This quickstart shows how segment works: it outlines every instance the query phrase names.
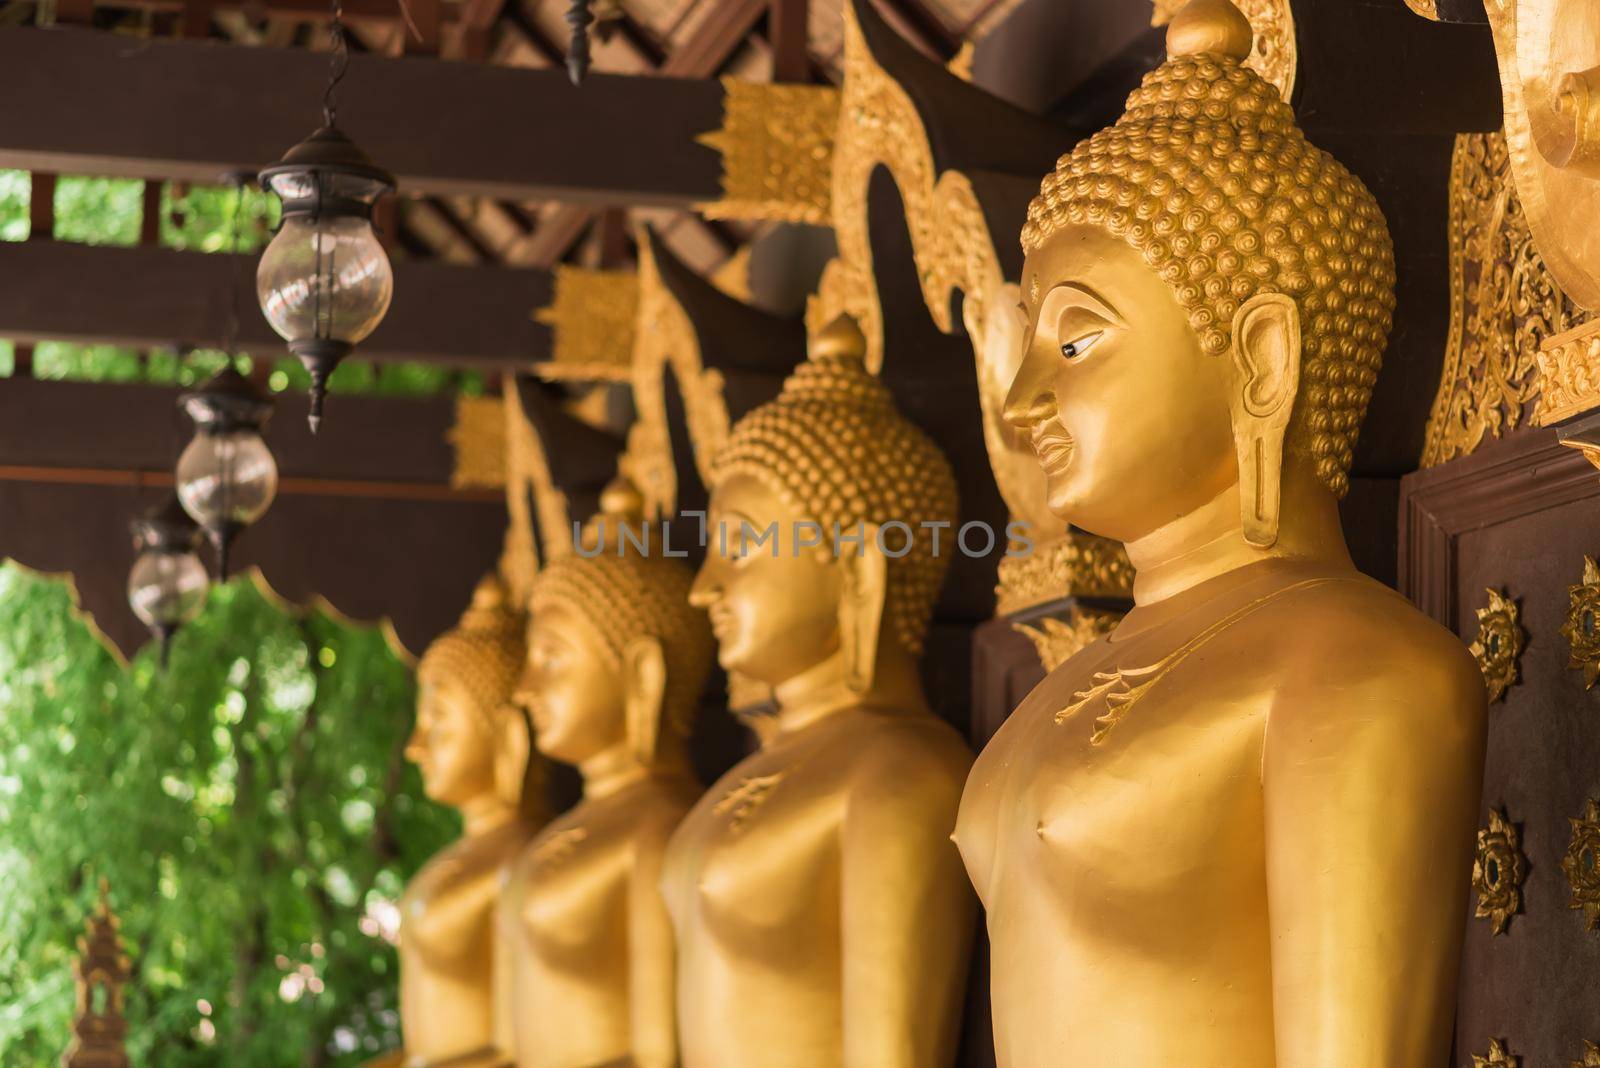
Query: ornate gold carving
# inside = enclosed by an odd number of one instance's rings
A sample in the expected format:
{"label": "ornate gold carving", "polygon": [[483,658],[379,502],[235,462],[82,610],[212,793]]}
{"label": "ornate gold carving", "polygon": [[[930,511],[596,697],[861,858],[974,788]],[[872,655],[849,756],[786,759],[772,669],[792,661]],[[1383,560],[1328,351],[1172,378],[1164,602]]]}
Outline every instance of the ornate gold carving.
{"label": "ornate gold carving", "polygon": [[1498,1038],[1490,1041],[1490,1049],[1486,1056],[1473,1055],[1473,1068],[1519,1068],[1521,1059],[1517,1056],[1510,1053],[1505,1045]]}
{"label": "ornate gold carving", "polygon": [[1583,1059],[1569,1061],[1569,1068],[1600,1068],[1600,1046],[1585,1039],[1584,1044]]}
{"label": "ornate gold carving", "polygon": [[1537,354],[1540,396],[1537,420],[1541,426],[1549,426],[1600,406],[1600,319],[1594,319],[1544,341]]}
{"label": "ornate gold carving", "polygon": [[1102,745],[1116,725],[1165,677],[1191,655],[1217,636],[1257,610],[1287,594],[1328,584],[1338,579],[1319,578],[1303,580],[1257,598],[1233,610],[1153,664],[1131,668],[1116,668],[1108,672],[1096,672],[1092,677],[1094,685],[1073,695],[1073,701],[1054,715],[1056,724],[1064,724],[1097,702],[1105,709],[1094,721],[1090,744]]}
{"label": "ornate gold carving", "polygon": [[709,485],[709,459],[727,436],[729,421],[720,372],[702,367],[699,339],[689,316],[661,279],[648,239],[640,243],[638,322],[634,336],[631,377],[637,416],[618,467],[643,494],[648,519],[676,513],[678,488],[667,421],[664,369],[670,365],[681,395],[699,476]]}
{"label": "ornate gold carving", "polygon": [[728,816],[731,830],[740,831],[786,776],[787,771],[780,771],[769,775],[748,777],[717,801],[713,808],[714,814]]}
{"label": "ornate gold carving", "polygon": [[1506,139],[1510,147],[1510,165],[1534,241],[1560,286],[1581,306],[1600,311],[1600,240],[1596,240],[1593,220],[1600,216],[1600,97],[1600,6],[1588,0],[1499,0],[1485,5],[1499,63]]}
{"label": "ornate gold carving", "polygon": [[[988,224],[968,176],[956,171],[936,173],[931,146],[917,111],[906,92],[872,57],[850,7],[845,5],[845,80],[833,171],[832,219],[840,254],[829,264],[807,309],[807,325],[813,334],[844,312],[856,317],[867,339],[869,370],[882,370],[883,331],[868,229],[867,192],[872,174],[881,166],[888,170],[898,186],[924,300],[937,327],[952,332],[951,295],[962,292],[961,321],[974,347],[984,438],[997,486],[1012,515],[1029,523],[1036,538],[1046,542],[1066,535],[1066,528],[1044,505],[1044,478],[1030,447],[1001,417],[1003,402],[1020,360],[1022,322],[1015,311],[1019,288],[1004,276]],[[1015,233],[1004,233],[997,240],[1013,242]]]}
{"label": "ornate gold carving", "polygon": [[1523,636],[1517,604],[1512,600],[1491,588],[1486,590],[1490,603],[1476,612],[1479,623],[1479,633],[1469,648],[1484,676],[1490,702],[1502,700],[1507,690],[1518,681],[1518,662],[1523,646]]}
{"label": "ornate gold carving", "polygon": [[[543,543],[550,560],[571,552],[570,506],[565,494],[555,487],[543,444],[522,407],[519,393],[509,375],[503,387],[506,449],[506,499],[509,521],[499,568],[514,603],[525,604],[535,575],[546,560],[540,560],[537,545]],[[539,531],[539,540],[534,537],[535,523]]]}
{"label": "ornate gold carving", "polygon": [[553,303],[535,312],[534,317],[551,328],[554,342],[551,359],[534,364],[535,373],[548,380],[626,381],[630,373],[639,298],[639,282],[634,272],[593,270],[563,265],[555,268]]}
{"label": "ornate gold carving", "polygon": [[1585,555],[1582,582],[1568,586],[1569,612],[1560,632],[1567,638],[1570,648],[1569,669],[1582,669],[1587,690],[1593,687],[1600,676],[1600,569],[1594,557]]}
{"label": "ornate gold carving", "polygon": [[[1297,70],[1297,50],[1293,17],[1289,0],[1233,0],[1234,4],[1248,19],[1254,38],[1251,53],[1245,62],[1278,90],[1285,102],[1291,99]],[[1157,26],[1167,25],[1188,0],[1154,0],[1151,24]],[[1419,0],[1407,0],[1414,5]]]}
{"label": "ornate gold carving", "polygon": [[1021,623],[1013,623],[1013,629],[1029,639],[1033,644],[1046,671],[1052,671],[1087,646],[1111,631],[1120,617],[1114,613],[1096,611],[1091,609],[1075,608],[1067,619],[1046,618],[1039,620],[1037,626]]}
{"label": "ornate gold carving", "polygon": [[1405,0],[1407,7],[1417,14],[1434,21],[1439,21],[1436,0]]}
{"label": "ornate gold carving", "polygon": [[101,878],[97,906],[86,922],[86,933],[78,939],[79,957],[73,966],[77,1002],[71,1042],[62,1057],[63,1068],[128,1068],[130,1061],[125,1050],[127,1023],[123,1016],[124,1004],[123,988],[131,976],[130,962],[124,953],[119,931],[120,922],[110,908],[108,882]]}
{"label": "ornate gold carving", "polygon": [[997,615],[1007,615],[1066,596],[1111,599],[1130,599],[1132,595],[1133,569],[1122,546],[1111,540],[1077,532],[1044,544],[1036,544],[1030,554],[1004,557],[998,566]]}
{"label": "ornate gold carving", "polygon": [[1592,798],[1587,801],[1584,815],[1579,818],[1568,818],[1573,832],[1568,849],[1560,864],[1572,889],[1570,908],[1583,910],[1586,918],[1585,930],[1600,930],[1600,803]]}
{"label": "ornate gold carving", "polygon": [[1472,884],[1478,895],[1475,917],[1491,919],[1493,936],[1504,933],[1513,915],[1521,911],[1521,886],[1526,874],[1526,856],[1521,852],[1518,832],[1502,810],[1490,809],[1488,828],[1478,830],[1477,849],[1472,872]]}
{"label": "ornate gold carving", "polygon": [[502,488],[506,482],[507,443],[504,404],[500,397],[457,395],[455,421],[447,436],[455,452],[450,482],[454,488]]}
{"label": "ornate gold carving", "polygon": [[1441,382],[1430,416],[1422,462],[1427,467],[1473,452],[1486,436],[1496,437],[1520,424],[1538,392],[1537,355],[1544,340],[1572,327],[1577,312],[1546,268],[1535,246],[1510,176],[1505,138],[1499,134],[1465,134],[1457,136],[1451,171],[1449,221],[1451,322]]}
{"label": "ornate gold carving", "polygon": [[831,171],[840,100],[837,88],[753,83],[725,77],[723,127],[697,139],[722,154],[722,199],[696,206],[707,218],[740,218],[826,225],[830,214]]}
{"label": "ornate gold carving", "polygon": [[584,827],[570,827],[549,834],[541,841],[532,846],[530,851],[531,861],[535,869],[542,872],[558,866],[570,858],[580,844],[588,838],[587,831]]}

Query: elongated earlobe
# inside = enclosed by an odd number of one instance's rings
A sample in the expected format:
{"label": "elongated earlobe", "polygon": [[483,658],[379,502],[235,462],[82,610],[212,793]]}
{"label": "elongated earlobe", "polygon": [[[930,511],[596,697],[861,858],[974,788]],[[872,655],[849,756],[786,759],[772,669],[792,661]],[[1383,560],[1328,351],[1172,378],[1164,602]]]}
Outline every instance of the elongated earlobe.
{"label": "elongated earlobe", "polygon": [[506,805],[519,808],[524,801],[523,794],[527,782],[528,763],[531,758],[531,731],[526,714],[513,704],[502,707],[497,714],[497,742],[493,759],[493,771],[496,794]]}
{"label": "elongated earlobe", "polygon": [[882,616],[886,600],[887,558],[878,546],[879,528],[874,524],[865,524],[859,553],[853,545],[841,551],[840,561],[844,569],[844,580],[840,608],[840,634],[845,663],[846,684],[853,693],[864,694],[870,690],[874,681]]}
{"label": "elongated earlobe", "polygon": [[1240,480],[1239,486],[1242,526],[1246,542],[1259,548],[1270,548],[1278,538],[1285,436],[1298,390],[1301,344],[1298,309],[1290,297],[1270,292],[1252,297],[1233,317],[1230,396],[1232,423]]}
{"label": "elongated earlobe", "polygon": [[652,638],[639,638],[628,645],[624,652],[625,714],[627,736],[635,758],[648,767],[655,762],[664,710],[666,667],[663,649],[659,641]]}

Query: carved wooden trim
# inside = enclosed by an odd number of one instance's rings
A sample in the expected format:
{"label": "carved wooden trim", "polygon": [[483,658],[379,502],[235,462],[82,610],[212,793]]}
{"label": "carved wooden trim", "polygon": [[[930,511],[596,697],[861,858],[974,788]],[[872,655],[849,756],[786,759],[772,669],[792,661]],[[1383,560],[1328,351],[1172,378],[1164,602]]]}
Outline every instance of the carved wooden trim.
{"label": "carved wooden trim", "polygon": [[1459,621],[1456,573],[1456,544],[1462,534],[1600,494],[1600,479],[1581,453],[1560,444],[1554,431],[1531,431],[1521,435],[1483,445],[1471,455],[1407,475],[1401,480],[1399,583],[1401,591],[1432,618],[1455,631]]}

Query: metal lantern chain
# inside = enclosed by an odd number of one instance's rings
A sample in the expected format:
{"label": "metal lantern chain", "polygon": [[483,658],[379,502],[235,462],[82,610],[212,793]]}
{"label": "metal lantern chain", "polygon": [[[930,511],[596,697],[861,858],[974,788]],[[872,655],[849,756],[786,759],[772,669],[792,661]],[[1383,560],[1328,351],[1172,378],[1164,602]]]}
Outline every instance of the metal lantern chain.
{"label": "metal lantern chain", "polygon": [[576,86],[581,84],[589,68],[590,54],[589,27],[596,20],[590,8],[592,0],[573,0],[565,15],[565,20],[571,28],[566,64],[571,82]]}
{"label": "metal lantern chain", "polygon": [[349,62],[348,42],[342,19],[342,0],[333,0],[329,30],[332,57],[330,77],[323,96],[324,126],[333,128],[336,124],[337,105],[335,94],[347,71]]}

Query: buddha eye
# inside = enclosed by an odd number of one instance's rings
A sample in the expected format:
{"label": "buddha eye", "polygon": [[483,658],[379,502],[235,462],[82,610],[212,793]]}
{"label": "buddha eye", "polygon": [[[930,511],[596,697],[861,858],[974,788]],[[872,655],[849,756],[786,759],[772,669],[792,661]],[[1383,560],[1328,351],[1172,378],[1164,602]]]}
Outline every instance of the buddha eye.
{"label": "buddha eye", "polygon": [[1071,360],[1079,358],[1086,354],[1103,336],[1104,331],[1094,331],[1078,337],[1060,346],[1061,353],[1064,358]]}

